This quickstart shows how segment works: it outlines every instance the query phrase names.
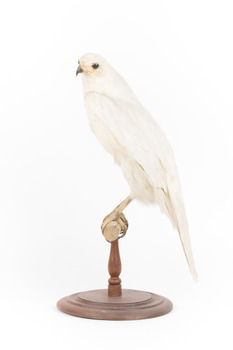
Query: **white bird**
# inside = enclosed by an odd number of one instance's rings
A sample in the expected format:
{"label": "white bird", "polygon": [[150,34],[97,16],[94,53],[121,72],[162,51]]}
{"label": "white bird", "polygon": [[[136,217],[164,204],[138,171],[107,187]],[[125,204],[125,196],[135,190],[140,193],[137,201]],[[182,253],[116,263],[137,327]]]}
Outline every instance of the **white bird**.
{"label": "white bird", "polygon": [[164,133],[149,113],[138,100],[125,80],[99,55],[92,53],[87,53],[80,58],[76,74],[82,73],[85,105],[91,128],[102,146],[113,156],[115,161],[121,168],[124,176],[129,184],[131,192],[129,196],[110,214],[105,218],[105,225],[120,215],[125,208],[134,198],[146,204],[152,203],[158,205],[163,213],[167,215],[173,226],[178,232],[189,267],[194,279],[197,278],[190,240],[189,231],[178,174],[171,147]]}

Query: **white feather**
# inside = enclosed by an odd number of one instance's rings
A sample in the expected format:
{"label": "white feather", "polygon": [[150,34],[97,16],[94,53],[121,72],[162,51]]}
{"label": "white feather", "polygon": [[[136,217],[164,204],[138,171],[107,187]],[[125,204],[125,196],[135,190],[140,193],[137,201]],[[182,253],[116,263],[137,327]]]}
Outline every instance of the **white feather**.
{"label": "white feather", "polygon": [[[120,75],[100,56],[95,54],[86,54],[80,60],[80,64],[83,69],[83,78],[84,96],[85,104],[91,128],[102,145],[114,158],[117,164],[122,168],[123,174],[129,184],[131,191],[130,196],[139,200],[145,203],[154,203],[158,204],[162,212],[168,216],[174,227],[179,233],[183,248],[192,274],[195,279],[197,278],[192,252],[186,215],[182,197],[181,188],[172,150],[166,137],[158,125],[145,108],[140,103],[128,85]],[[91,69],[92,63],[99,63],[99,68],[95,71]]]}

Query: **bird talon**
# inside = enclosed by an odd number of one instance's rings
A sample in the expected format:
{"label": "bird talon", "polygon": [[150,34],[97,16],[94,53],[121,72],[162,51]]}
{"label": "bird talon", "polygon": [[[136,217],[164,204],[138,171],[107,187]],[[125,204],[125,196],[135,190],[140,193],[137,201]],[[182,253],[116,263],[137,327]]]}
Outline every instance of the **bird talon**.
{"label": "bird talon", "polygon": [[101,229],[103,234],[105,238],[108,242],[111,242],[117,239],[123,238],[125,235],[128,228],[128,222],[123,213],[119,214],[115,213],[111,213],[105,217],[101,226]]}
{"label": "bird talon", "polygon": [[117,220],[117,221],[121,227],[121,232],[122,236],[118,238],[121,238],[125,235],[128,228],[128,222],[123,213],[121,213]]}
{"label": "bird talon", "polygon": [[103,220],[101,227],[101,230],[104,231],[105,227],[111,222],[117,221],[116,220],[118,217],[116,213],[113,212],[111,213],[106,216],[105,217]]}

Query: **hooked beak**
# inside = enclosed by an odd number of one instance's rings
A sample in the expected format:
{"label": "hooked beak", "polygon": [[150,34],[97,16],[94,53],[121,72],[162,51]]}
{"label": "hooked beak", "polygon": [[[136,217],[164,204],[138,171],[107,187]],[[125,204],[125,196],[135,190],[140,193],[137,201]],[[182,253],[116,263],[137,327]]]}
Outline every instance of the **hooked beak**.
{"label": "hooked beak", "polygon": [[80,73],[84,72],[83,71],[83,70],[79,65],[76,71],[76,76]]}

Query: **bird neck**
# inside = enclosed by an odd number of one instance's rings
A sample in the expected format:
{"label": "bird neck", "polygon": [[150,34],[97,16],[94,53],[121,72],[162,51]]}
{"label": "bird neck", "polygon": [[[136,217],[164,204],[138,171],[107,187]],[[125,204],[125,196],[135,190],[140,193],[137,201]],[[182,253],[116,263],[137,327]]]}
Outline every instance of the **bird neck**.
{"label": "bird neck", "polygon": [[132,102],[135,101],[135,96],[131,89],[122,77],[115,71],[114,72],[112,68],[111,71],[105,71],[104,74],[98,76],[91,74],[87,74],[83,75],[83,88],[84,96],[89,92],[94,92],[108,96],[108,97],[123,101],[127,98],[127,101],[132,100]]}

